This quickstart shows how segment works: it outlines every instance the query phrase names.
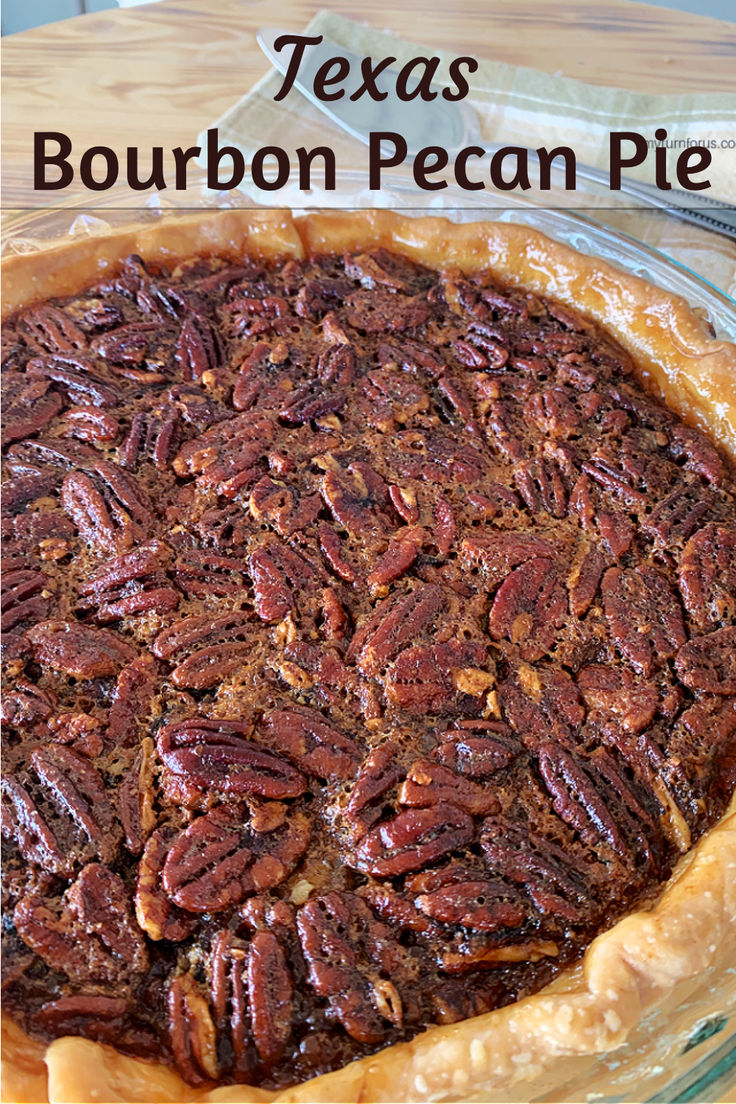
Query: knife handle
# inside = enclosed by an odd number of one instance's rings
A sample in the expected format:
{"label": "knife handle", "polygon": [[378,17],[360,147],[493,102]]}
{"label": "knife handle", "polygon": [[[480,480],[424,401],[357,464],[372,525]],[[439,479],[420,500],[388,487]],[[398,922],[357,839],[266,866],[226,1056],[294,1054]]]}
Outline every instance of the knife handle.
{"label": "knife handle", "polygon": [[[714,200],[699,193],[689,193],[678,189],[662,190],[648,183],[622,178],[620,191],[624,193],[668,212],[686,221],[712,229],[736,238],[736,207]],[[583,164],[577,166],[579,174],[582,178],[607,184],[607,175],[600,170]]]}

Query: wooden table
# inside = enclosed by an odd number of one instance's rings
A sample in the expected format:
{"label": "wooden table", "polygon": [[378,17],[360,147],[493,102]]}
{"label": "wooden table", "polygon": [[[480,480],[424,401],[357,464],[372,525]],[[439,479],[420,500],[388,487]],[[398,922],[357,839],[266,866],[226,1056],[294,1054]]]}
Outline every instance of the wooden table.
{"label": "wooden table", "polygon": [[[299,31],[324,4],[314,0],[167,0],[150,6],[90,14],[4,38],[3,106],[3,207],[50,206],[56,194],[32,192],[32,134],[39,129],[67,132],[77,151],[102,142],[122,154],[127,146],[190,146],[198,134],[263,75],[268,67],[254,39],[258,27],[275,23]],[[618,0],[459,0],[458,6],[415,0],[367,0],[359,6],[337,0],[334,10],[429,45],[539,68],[593,82],[652,92],[733,91],[736,25],[658,7]],[[65,204],[74,196],[71,188],[63,194]],[[77,193],[90,206],[90,192]]]}

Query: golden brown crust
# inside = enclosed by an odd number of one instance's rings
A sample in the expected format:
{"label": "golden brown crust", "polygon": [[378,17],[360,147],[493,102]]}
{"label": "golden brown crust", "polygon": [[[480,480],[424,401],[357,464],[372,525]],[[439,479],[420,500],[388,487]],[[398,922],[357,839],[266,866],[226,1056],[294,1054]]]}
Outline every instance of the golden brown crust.
{"label": "golden brown crust", "polygon": [[268,259],[302,255],[302,244],[294,222],[287,211],[223,211],[214,216],[189,215],[127,226],[111,232],[56,242],[34,253],[13,255],[3,261],[3,316],[44,299],[73,294],[104,274],[114,270],[129,254],[136,253],[155,263],[166,264],[198,254],[236,256],[245,252],[257,257]]}
{"label": "golden brown crust", "polygon": [[[493,1100],[510,1088],[544,1076],[548,1092],[551,1078],[574,1056],[598,1054],[622,1044],[647,1011],[671,1001],[711,965],[736,966],[736,800],[726,816],[681,862],[655,907],[628,916],[594,941],[581,964],[539,994],[508,1007],[452,1026],[433,1028],[411,1041],[277,1094],[244,1086],[195,1092],[169,1069],[130,1058],[83,1038],[61,1038],[45,1049],[29,1039],[12,1023],[4,1024],[3,1100],[7,1102],[158,1101],[267,1102],[305,1101]],[[523,227],[504,224],[455,224],[441,218],[410,219],[386,212],[333,213],[294,220],[284,212],[225,212],[176,219],[65,244],[9,260],[4,280],[8,311],[49,296],[74,293],[134,251],[149,259],[170,261],[201,252],[234,254],[245,248],[260,256],[287,256],[385,246],[435,267],[453,265],[470,272],[490,267],[501,279],[572,304],[601,322],[631,352],[645,379],[682,416],[699,424],[736,457],[736,346],[712,339],[700,319],[681,299]]]}

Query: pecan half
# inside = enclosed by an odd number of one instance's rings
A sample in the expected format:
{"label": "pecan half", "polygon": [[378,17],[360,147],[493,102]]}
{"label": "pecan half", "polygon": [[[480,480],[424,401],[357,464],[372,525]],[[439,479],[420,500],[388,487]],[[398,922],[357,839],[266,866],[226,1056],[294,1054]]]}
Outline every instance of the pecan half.
{"label": "pecan half", "polygon": [[610,562],[599,549],[593,546],[586,549],[577,558],[567,579],[570,608],[573,615],[579,618],[584,616],[590,608],[598,592],[599,585],[604,571]]}
{"label": "pecan half", "polygon": [[150,723],[157,686],[159,669],[155,659],[149,655],[142,655],[121,669],[118,675],[112,697],[106,736],[109,743],[118,747],[131,747],[137,743],[141,729],[147,729]]}
{"label": "pecan half", "polygon": [[242,594],[245,586],[244,579],[247,565],[236,557],[219,555],[215,552],[207,550],[190,549],[178,555],[171,569],[177,584],[187,595],[202,598],[211,597],[223,597]]}
{"label": "pecan half", "polygon": [[533,750],[539,747],[540,743],[550,738],[565,745],[570,745],[577,731],[584,721],[585,713],[576,684],[562,668],[549,664],[526,665],[521,663],[499,687],[500,699],[507,718],[525,745]]}
{"label": "pecan half", "polygon": [[211,1001],[213,1019],[220,1041],[227,1039],[232,1050],[231,1057],[224,1062],[236,1077],[244,1078],[251,1073],[256,1064],[248,1005],[247,970],[247,947],[242,941],[236,938],[230,930],[226,929],[218,933],[213,942],[210,963],[210,979]]}
{"label": "pecan half", "polygon": [[96,551],[117,554],[128,550],[151,534],[155,521],[147,498],[131,475],[110,461],[99,461],[93,473],[78,471],[65,476],[61,490],[61,504],[73,522],[82,539]]}
{"label": "pecan half", "polygon": [[276,817],[276,826],[260,832],[248,819],[247,814],[241,807],[223,805],[198,818],[171,843],[162,869],[162,884],[174,903],[189,912],[203,913],[220,911],[250,895],[278,885],[292,872],[306,849],[310,836],[309,821],[300,813]]}
{"label": "pecan half", "polygon": [[51,384],[49,380],[29,378],[20,373],[7,372],[3,375],[2,388],[3,414],[2,446],[18,441],[37,432],[50,422],[61,410],[63,403],[61,395],[50,389]]}
{"label": "pecan half", "polygon": [[457,925],[475,932],[489,933],[520,926],[527,920],[529,909],[528,902],[512,887],[497,878],[490,878],[484,871],[457,863],[411,877],[409,888],[415,894],[414,903],[420,911],[434,920],[449,925]]}
{"label": "pecan half", "polygon": [[415,715],[430,713],[471,713],[481,709],[486,692],[494,685],[495,676],[484,645],[466,640],[451,640],[444,644],[418,645],[403,650],[389,667],[385,677],[385,693],[391,705]]}
{"label": "pecan half", "polygon": [[116,675],[123,666],[136,658],[136,651],[121,637],[109,630],[99,629],[73,622],[53,620],[38,622],[26,635],[37,661],[63,673],[79,679],[91,679]]}
{"label": "pecan half", "polygon": [[670,429],[670,452],[679,461],[685,461],[684,468],[702,476],[715,486],[721,485],[725,472],[725,466],[723,460],[705,434],[693,427],[682,424],[675,424]]}
{"label": "pecan half", "polygon": [[336,523],[350,534],[356,536],[384,533],[387,527],[387,520],[382,510],[387,498],[387,489],[381,481],[367,481],[367,465],[355,463],[346,470],[328,470],[321,483],[320,492]]}
{"label": "pecan half", "polygon": [[374,749],[366,758],[359,771],[345,812],[345,816],[355,839],[360,839],[370,827],[378,821],[383,814],[386,796],[402,777],[402,771],[395,762],[398,746],[392,742],[387,742]]}
{"label": "pecan half", "polygon": [[462,847],[470,841],[473,835],[473,823],[470,816],[456,806],[441,802],[428,808],[408,809],[397,814],[394,818],[371,829],[356,848],[351,864],[362,872],[381,877],[391,877],[420,869],[454,850]]}
{"label": "pecan half", "polygon": [[115,440],[119,432],[119,423],[117,418],[110,413],[92,406],[75,406],[66,411],[63,420],[65,428],[64,432],[66,436],[94,443],[107,443]]}
{"label": "pecan half", "polygon": [[61,309],[49,304],[41,304],[23,313],[19,319],[19,329],[26,342],[31,348],[43,352],[64,354],[87,348],[87,338],[83,330]]}
{"label": "pecan half", "polygon": [[[147,367],[146,363],[149,349],[160,343],[162,338],[170,339],[169,327],[162,327],[155,322],[136,321],[118,326],[94,337],[91,342],[92,351],[98,356],[114,365],[129,369]],[[159,382],[167,377],[163,373],[151,372],[148,378],[152,382]],[[124,369],[121,374],[127,374]]]}
{"label": "pecan half", "polygon": [[174,355],[185,378],[197,379],[207,372],[215,372],[223,363],[223,353],[222,342],[217,329],[208,319],[192,312],[184,320],[176,342]]}
{"label": "pecan half", "polygon": [[326,390],[320,383],[308,382],[297,388],[289,394],[279,410],[279,417],[289,425],[304,425],[327,414],[332,414],[342,410],[347,400],[347,394],[343,391]]}
{"label": "pecan half", "polygon": [[455,727],[437,734],[438,743],[432,754],[443,765],[460,774],[475,779],[483,779],[491,777],[498,771],[510,765],[523,748],[521,742],[513,736],[507,725],[497,722],[469,720],[455,721]]}
{"label": "pecan half", "polygon": [[484,582],[490,591],[511,574],[512,568],[538,558],[553,559],[556,549],[549,541],[533,534],[521,533],[499,533],[483,537],[468,537],[461,542],[461,552],[464,562],[472,569],[476,564],[482,569]]}
{"label": "pecan half", "polygon": [[179,834],[170,826],[164,825],[153,832],[146,842],[139,862],[135,894],[135,908],[138,925],[151,940],[158,941],[163,939],[173,942],[184,940],[194,929],[196,920],[193,915],[175,906],[161,885],[161,875],[169,850]]}
{"label": "pecan half", "polygon": [[247,970],[248,997],[254,1042],[261,1061],[268,1068],[276,1065],[283,1055],[290,1036],[293,1010],[293,981],[284,952],[273,932],[259,931],[253,935],[248,949]]}
{"label": "pecan half", "polygon": [[687,640],[680,606],[665,575],[657,569],[644,565],[628,571],[615,568],[608,569],[603,576],[602,585],[603,604],[612,639],[632,665],[646,677],[650,677],[659,663],[674,656]]}
{"label": "pecan half", "polygon": [[587,762],[556,744],[542,745],[539,754],[539,770],[553,799],[553,807],[561,819],[581,833],[581,838],[593,844],[603,839],[621,858],[629,858],[637,844],[650,859],[649,834],[656,830],[650,813],[643,806],[634,784],[627,779],[605,751],[599,748]]}
{"label": "pecan half", "polygon": [[126,772],[117,790],[118,815],[124,832],[126,845],[133,854],[140,854],[148,837],[156,826],[157,818],[153,808],[153,783],[155,763],[155,751],[152,739],[145,737],[131,765]]}
{"label": "pecan half", "polygon": [[66,392],[72,403],[100,407],[111,407],[119,402],[119,394],[116,388],[92,370],[94,360],[83,355],[62,355],[38,357],[28,362],[26,369],[27,376],[34,379],[43,380],[55,385],[58,389]]}
{"label": "pecan half", "polygon": [[157,738],[158,750],[165,767],[164,784],[168,793],[189,805],[196,805],[211,792],[232,798],[256,795],[272,799],[281,799],[299,796],[307,788],[304,776],[277,756],[263,750],[247,738],[252,733],[252,725],[238,721],[212,720],[197,717],[167,725],[161,729]]}
{"label": "pecan half", "polygon": [[396,539],[391,541],[387,549],[376,561],[366,579],[369,586],[374,592],[386,594],[386,586],[406,573],[415,561],[427,536],[424,530],[415,529]]}
{"label": "pecan half", "polygon": [[250,493],[249,506],[252,515],[258,522],[266,522],[272,526],[280,536],[286,539],[302,531],[316,519],[322,504],[318,494],[301,496],[294,486],[273,480],[270,476],[265,476],[255,484]]}
{"label": "pecan half", "polygon": [[387,1029],[386,1021],[400,1026],[403,1019],[402,998],[394,985],[381,984],[383,971],[388,965],[383,945],[390,947],[392,940],[389,930],[377,920],[363,900],[348,892],[331,892],[304,905],[298,913],[297,924],[303,952],[308,966],[309,981],[319,995],[327,1000],[331,1012],[351,1037],[362,1043],[376,1043],[384,1037]]}
{"label": "pecan half", "polygon": [[592,895],[588,869],[577,856],[566,851],[558,843],[525,824],[518,824],[504,817],[491,817],[484,822],[480,842],[490,870],[517,884],[524,886],[539,912],[543,915],[572,923],[591,922],[597,918],[596,900]]}
{"label": "pecan half", "polygon": [[64,746],[48,745],[31,752],[30,763],[33,774],[12,776],[3,779],[3,834],[14,839],[26,860],[54,873],[68,875],[81,864],[95,857],[107,863],[115,857],[122,835],[100,775],[84,757]]}
{"label": "pecan half", "polygon": [[294,979],[281,943],[274,932],[260,929],[255,931],[247,945],[227,930],[220,932],[214,942],[211,961],[211,989],[214,1020],[221,1038],[227,1037],[232,1049],[232,1073],[239,1077],[247,1076],[259,1060],[262,1068],[269,1069],[278,1063],[284,1054],[291,1035],[294,1006]]}
{"label": "pecan half", "polygon": [[96,621],[104,624],[123,618],[152,612],[161,614],[176,609],[181,597],[180,592],[172,585],[166,573],[174,554],[163,542],[151,541],[127,553],[122,554],[93,571],[86,582],[79,588],[80,608],[94,611]]}
{"label": "pecan half", "polygon": [[252,633],[253,620],[250,613],[238,610],[213,616],[207,614],[188,617],[174,623],[156,637],[153,644],[153,653],[163,660],[176,662],[171,676],[176,686],[197,689],[206,689],[220,683],[222,679],[240,668],[252,652],[252,645],[248,639]]}
{"label": "pecan half", "polygon": [[724,695],[736,694],[736,627],[727,627],[700,637],[694,637],[678,651],[675,666],[679,679],[691,690]]}
{"label": "pecan half", "polygon": [[118,461],[121,467],[130,471],[138,471],[145,462],[151,462],[158,471],[163,471],[169,466],[181,435],[181,417],[178,410],[167,405],[158,410],[135,413],[131,420],[130,427],[118,450]]}
{"label": "pecan half", "polygon": [[642,518],[641,524],[643,529],[657,538],[664,545],[686,541],[698,528],[705,517],[710,513],[713,503],[712,497],[697,480],[696,483],[679,487],[656,505],[650,514]]}
{"label": "pecan half", "polygon": [[736,619],[736,530],[710,524],[704,527],[689,540],[683,551],[679,569],[679,585],[685,607],[698,628],[702,630],[711,627],[715,628],[724,621]]}
{"label": "pecan half", "polygon": [[277,621],[283,619],[295,606],[295,595],[316,579],[316,569],[308,561],[290,548],[277,542],[271,542],[252,553],[248,561],[249,570],[253,581],[255,610],[263,621]]}
{"label": "pecan half", "polygon": [[444,610],[445,602],[441,588],[434,586],[421,586],[403,595],[395,595],[378,604],[375,611],[363,625],[359,626],[351,642],[348,655],[356,658],[359,669],[366,675],[378,675],[408,645],[433,625]]}
{"label": "pecan half", "polygon": [[355,742],[330,723],[316,710],[301,706],[284,709],[273,710],[266,714],[257,731],[257,739],[263,740],[302,770],[315,777],[331,779],[345,779],[353,776],[361,757],[360,749]]}
{"label": "pecan half", "polygon": [[20,727],[31,726],[38,722],[47,720],[52,714],[57,704],[53,693],[24,680],[18,680],[15,685],[15,689],[3,695],[1,710],[1,717],[4,724]]}
{"label": "pecan half", "polygon": [[267,419],[248,412],[212,426],[200,436],[184,444],[172,461],[174,470],[178,476],[195,475],[199,484],[205,488],[213,488],[226,497],[233,498],[242,490],[256,481],[263,472],[263,458],[274,435],[273,424]]}
{"label": "pecan half", "polygon": [[559,629],[564,625],[567,614],[567,600],[559,575],[559,568],[550,559],[535,557],[513,570],[497,591],[490,611],[488,624],[490,635],[497,640],[506,639],[518,647],[522,658],[531,662],[539,659],[552,649]]}
{"label": "pecan half", "polygon": [[49,597],[51,592],[47,588],[49,581],[44,572],[21,566],[15,570],[4,570],[2,579],[1,618],[0,622],[3,634],[19,628],[29,622],[34,622],[46,617],[50,609]]}
{"label": "pecan half", "polygon": [[426,759],[416,760],[409,770],[406,779],[399,788],[398,799],[400,804],[413,807],[426,807],[444,803],[453,804],[471,815],[478,816],[498,811],[499,805],[497,796],[491,789],[462,776],[436,762]]}
{"label": "pecan half", "polygon": [[132,1011],[132,1001],[124,997],[114,997],[91,994],[80,994],[61,997],[43,1004],[33,1016],[31,1021],[35,1029],[54,1036],[79,1035],[110,1046],[139,1058],[156,1059],[160,1052],[159,1038],[153,1028],[138,1018]]}
{"label": "pecan half", "polygon": [[618,668],[604,664],[590,664],[581,669],[577,677],[577,683],[583,699],[590,710],[597,710],[614,714],[624,729],[636,733],[642,732],[652,723],[660,702],[660,695],[656,684],[639,679],[628,668]]}
{"label": "pecan half", "polygon": [[189,1085],[200,1086],[217,1078],[219,1073],[216,1033],[205,995],[189,973],[171,978],[168,991],[168,1014],[170,1042],[177,1068]]}
{"label": "pecan half", "polygon": [[85,867],[64,896],[60,910],[35,894],[24,898],[15,906],[14,921],[19,935],[53,969],[60,970],[74,980],[117,985],[146,970],[148,959],[142,936],[133,918],[129,894],[121,878],[105,866],[94,863]]}
{"label": "pecan half", "polygon": [[524,503],[532,514],[545,512],[556,518],[562,518],[566,516],[568,501],[567,490],[561,473],[557,465],[547,460],[528,461],[518,465],[515,470],[515,484]]}

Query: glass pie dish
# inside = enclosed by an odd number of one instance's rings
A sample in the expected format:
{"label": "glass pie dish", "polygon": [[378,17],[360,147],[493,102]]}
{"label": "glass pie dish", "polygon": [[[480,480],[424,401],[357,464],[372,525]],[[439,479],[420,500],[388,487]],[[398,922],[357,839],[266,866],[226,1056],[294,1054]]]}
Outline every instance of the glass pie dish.
{"label": "glass pie dish", "polygon": [[[726,1014],[733,1004],[733,971],[722,960],[716,969],[702,973],[685,992],[677,988],[677,1009],[662,1005],[655,1014],[644,1020],[625,1046],[602,1058],[571,1060],[557,1067],[554,1085],[545,1074],[527,1083],[518,1080],[507,1093],[495,1093],[498,1100],[540,1099],[674,1099],[675,1091],[701,1092],[692,1078],[689,1055],[698,1052],[723,1072],[729,1064],[721,1053],[723,1033],[729,1029]],[[677,269],[677,283],[668,276],[656,254],[631,258],[631,244],[622,239],[607,243],[601,238],[613,236],[579,219],[555,215],[556,226],[531,224],[562,241],[571,233],[576,249],[616,262],[632,271],[685,296],[699,310],[706,311],[716,331],[728,336],[733,320],[726,299],[695,278],[688,285],[688,276]],[[507,217],[512,221],[547,219],[546,212],[518,212]],[[558,993],[575,983],[575,970],[554,984]],[[667,1084],[675,1073],[684,1087],[677,1091]],[[96,229],[104,231],[98,211]],[[709,1069],[710,1085],[715,1085],[715,1074]],[[564,1072],[564,1083],[559,1080],[561,1068]],[[33,248],[27,237],[24,246]],[[80,224],[85,232],[90,224]]]}

